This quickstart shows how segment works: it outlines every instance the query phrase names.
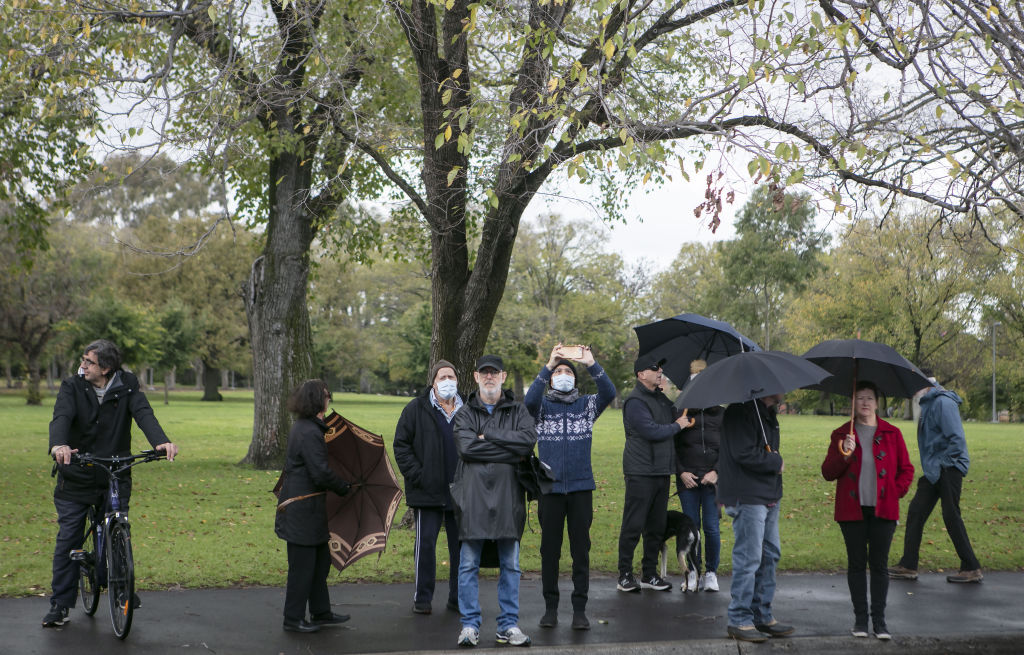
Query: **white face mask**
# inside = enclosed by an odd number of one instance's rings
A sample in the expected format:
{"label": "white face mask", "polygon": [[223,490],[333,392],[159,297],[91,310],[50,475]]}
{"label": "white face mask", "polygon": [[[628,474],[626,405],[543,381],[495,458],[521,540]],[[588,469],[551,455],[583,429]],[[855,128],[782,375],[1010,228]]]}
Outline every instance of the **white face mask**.
{"label": "white face mask", "polygon": [[556,375],[551,378],[551,382],[552,388],[558,391],[563,392],[571,391],[575,385],[575,379],[572,375],[566,374],[559,375]]}
{"label": "white face mask", "polygon": [[437,383],[435,390],[437,394],[441,399],[446,400],[453,398],[457,392],[457,383],[455,380],[445,379],[447,380],[442,380]]}

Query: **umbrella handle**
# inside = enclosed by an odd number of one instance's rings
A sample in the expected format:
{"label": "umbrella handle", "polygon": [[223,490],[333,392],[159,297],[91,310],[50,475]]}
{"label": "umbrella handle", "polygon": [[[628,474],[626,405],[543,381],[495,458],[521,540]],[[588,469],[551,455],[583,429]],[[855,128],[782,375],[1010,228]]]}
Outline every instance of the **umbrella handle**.
{"label": "umbrella handle", "polygon": [[[854,429],[856,406],[856,397],[857,375],[858,364],[855,357],[853,360],[853,391],[851,394],[851,405],[850,436],[854,436],[855,427]],[[843,441],[840,441],[838,448],[841,454],[848,457],[855,451],[852,449],[848,451],[843,447]]]}

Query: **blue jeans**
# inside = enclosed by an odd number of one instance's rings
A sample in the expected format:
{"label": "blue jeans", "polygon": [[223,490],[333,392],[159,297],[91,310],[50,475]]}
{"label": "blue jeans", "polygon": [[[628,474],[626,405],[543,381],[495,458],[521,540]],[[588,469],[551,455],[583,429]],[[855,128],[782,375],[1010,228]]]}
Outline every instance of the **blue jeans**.
{"label": "blue jeans", "polygon": [[[497,543],[500,571],[497,592],[500,612],[497,618],[497,630],[502,631],[518,625],[520,572],[519,563],[519,541],[515,539],[497,539]],[[462,626],[479,630],[481,625],[481,614],[478,577],[484,540],[464,540],[461,545],[459,571],[458,595]]]}
{"label": "blue jeans", "polygon": [[[720,560],[721,542],[719,524],[719,511],[716,504],[716,491],[714,485],[699,485],[691,490],[684,487],[679,488],[682,511],[693,520],[698,529],[703,528],[704,537],[705,571],[717,572]],[[699,568],[702,560],[700,551],[697,555],[697,563]]]}
{"label": "blue jeans", "polygon": [[731,598],[727,613],[729,626],[741,627],[771,623],[773,619],[771,607],[776,587],[775,574],[781,552],[778,526],[779,503],[770,506],[751,504],[741,504],[725,508],[725,512],[733,519],[734,543],[732,554],[733,575],[731,585]]}

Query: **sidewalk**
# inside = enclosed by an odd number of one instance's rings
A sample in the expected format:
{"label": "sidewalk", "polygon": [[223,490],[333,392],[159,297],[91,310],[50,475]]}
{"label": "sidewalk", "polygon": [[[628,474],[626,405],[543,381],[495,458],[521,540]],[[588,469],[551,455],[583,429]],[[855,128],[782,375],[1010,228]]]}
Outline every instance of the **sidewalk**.
{"label": "sidewalk", "polygon": [[[539,575],[524,575],[520,598],[520,625],[533,640],[534,652],[599,654],[610,653],[655,654],[686,651],[717,654],[756,653],[901,653],[1024,653],[1024,573],[987,573],[982,585],[955,585],[945,582],[945,574],[924,574],[917,582],[891,581],[887,621],[894,638],[891,643],[849,637],[853,616],[844,575],[780,574],[774,607],[778,620],[798,626],[794,636],[761,644],[740,644],[725,637],[729,576],[721,577],[721,593],[680,594],[676,577],[673,591],[626,594],[616,591],[612,577],[592,578],[588,613],[593,628],[589,631],[570,630],[569,579],[562,578],[563,599],[557,628],[543,630],[536,625],[543,611]],[[454,649],[460,625],[457,613],[445,611],[446,582],[439,581],[432,616],[411,613],[412,585],[348,584],[331,587],[335,610],[353,615],[349,623],[310,635],[287,634],[281,630],[282,588],[257,588],[143,592],[143,607],[136,611],[131,633],[124,643],[112,636],[105,594],[95,617],[89,618],[78,608],[71,611],[71,622],[58,629],[43,629],[40,624],[49,604],[45,598],[0,599],[0,653],[54,655],[73,653],[132,653],[154,655],[166,653],[329,654],[391,652],[419,653]],[[496,579],[481,580],[481,602],[484,613],[479,649],[510,648],[493,643],[494,618],[497,613]]]}

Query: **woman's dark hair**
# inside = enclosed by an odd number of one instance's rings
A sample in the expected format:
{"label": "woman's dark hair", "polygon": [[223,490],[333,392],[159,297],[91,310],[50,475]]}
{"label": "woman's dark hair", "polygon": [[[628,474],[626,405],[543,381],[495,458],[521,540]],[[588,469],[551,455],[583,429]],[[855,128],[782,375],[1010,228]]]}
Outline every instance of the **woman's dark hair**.
{"label": "woman's dark hair", "polygon": [[875,397],[876,401],[880,398],[880,393],[878,387],[872,382],[866,380],[858,381],[855,387],[855,394],[860,391],[867,389],[872,391]]}
{"label": "woman's dark hair", "polygon": [[325,408],[325,397],[331,399],[331,394],[326,383],[320,379],[311,379],[300,384],[292,393],[289,399],[287,407],[289,411],[295,414],[300,418],[314,418]]}
{"label": "woman's dark hair", "polygon": [[122,363],[122,356],[120,351],[114,343],[105,339],[100,339],[94,341],[85,347],[84,354],[94,353],[100,369],[110,369],[110,375],[121,369]]}

